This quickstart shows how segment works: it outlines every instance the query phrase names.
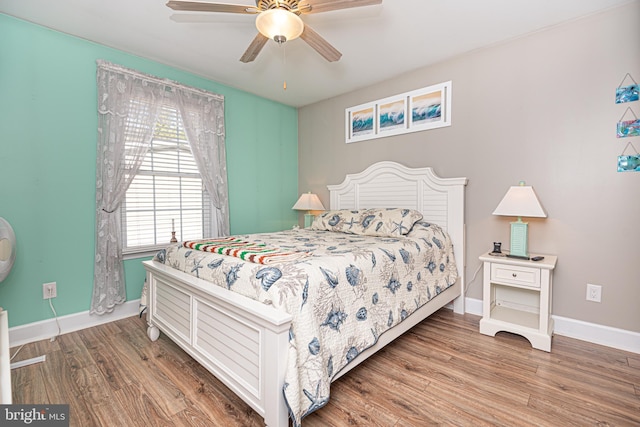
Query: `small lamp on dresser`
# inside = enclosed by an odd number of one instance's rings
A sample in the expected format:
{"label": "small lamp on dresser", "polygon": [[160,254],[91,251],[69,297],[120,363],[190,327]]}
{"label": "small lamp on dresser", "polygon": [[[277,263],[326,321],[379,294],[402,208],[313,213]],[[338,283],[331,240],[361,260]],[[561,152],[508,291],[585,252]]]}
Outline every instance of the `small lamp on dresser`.
{"label": "small lamp on dresser", "polygon": [[297,202],[293,205],[292,209],[306,211],[304,222],[304,227],[306,228],[310,227],[312,223],[315,216],[310,211],[324,211],[325,209],[317,195],[310,192],[301,195]]}
{"label": "small lamp on dresser", "polygon": [[541,204],[532,186],[526,186],[524,181],[521,181],[518,186],[511,186],[493,213],[493,215],[508,216],[517,217],[517,221],[511,223],[510,246],[510,256],[513,257],[529,259],[528,252],[528,223],[522,221],[522,217],[539,217],[546,218],[547,214]]}

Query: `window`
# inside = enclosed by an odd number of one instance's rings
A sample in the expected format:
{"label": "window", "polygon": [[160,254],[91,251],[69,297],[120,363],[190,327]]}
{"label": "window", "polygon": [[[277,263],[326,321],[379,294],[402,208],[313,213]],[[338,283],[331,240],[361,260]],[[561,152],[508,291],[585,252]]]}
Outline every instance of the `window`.
{"label": "window", "polygon": [[172,229],[176,231],[176,237],[179,241],[199,239],[209,236],[217,235],[212,217],[212,205],[201,179],[185,133],[180,114],[175,105],[165,104],[162,108],[158,119],[150,149],[146,155],[140,168],[127,191],[121,211],[122,215],[123,250],[124,254],[154,251],[165,246],[170,242]]}

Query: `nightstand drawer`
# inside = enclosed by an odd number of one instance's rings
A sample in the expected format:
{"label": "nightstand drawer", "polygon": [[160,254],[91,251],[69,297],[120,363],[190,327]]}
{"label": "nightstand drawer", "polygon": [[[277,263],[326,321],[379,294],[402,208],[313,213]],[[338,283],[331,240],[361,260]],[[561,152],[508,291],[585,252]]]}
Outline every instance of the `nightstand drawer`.
{"label": "nightstand drawer", "polygon": [[502,264],[491,264],[491,280],[504,283],[530,287],[540,288],[540,269],[517,266],[514,266]]}

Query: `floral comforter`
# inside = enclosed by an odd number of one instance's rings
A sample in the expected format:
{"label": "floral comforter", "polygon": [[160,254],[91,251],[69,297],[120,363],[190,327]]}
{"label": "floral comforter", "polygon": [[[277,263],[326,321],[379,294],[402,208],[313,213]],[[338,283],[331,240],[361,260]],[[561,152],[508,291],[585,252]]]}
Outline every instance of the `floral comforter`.
{"label": "floral comforter", "polygon": [[406,236],[390,237],[376,237],[305,229],[239,236],[243,239],[291,250],[311,252],[311,256],[297,261],[266,266],[244,261],[238,258],[193,250],[180,245],[171,246],[156,255],[156,260],[180,270],[287,312],[293,316],[284,393],[294,425],[300,425],[301,418],[328,403],[331,379],[362,351],[376,343],[378,337],[455,282],[457,274],[451,241],[439,226],[418,221]]}

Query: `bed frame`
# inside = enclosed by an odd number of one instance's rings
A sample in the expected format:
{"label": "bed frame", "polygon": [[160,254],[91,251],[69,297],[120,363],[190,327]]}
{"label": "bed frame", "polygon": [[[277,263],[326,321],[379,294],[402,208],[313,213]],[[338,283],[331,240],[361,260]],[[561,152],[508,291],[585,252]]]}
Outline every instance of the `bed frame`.
{"label": "bed frame", "polygon": [[[162,331],[225,384],[262,416],[269,427],[288,427],[288,413],[282,390],[285,371],[291,315],[207,282],[154,261],[144,261],[149,289],[148,336],[154,342]],[[411,169],[397,163],[384,161],[373,165],[360,173],[347,176],[342,184],[328,186],[330,193],[330,209],[357,209],[377,207],[405,207],[422,211],[425,220],[442,226],[452,237],[459,274],[459,280],[395,327],[381,335],[376,345],[364,351],[335,376],[335,380],[434,312],[453,301],[453,310],[458,313],[464,313],[464,281],[465,260],[464,231],[464,190],[467,178],[441,178],[436,176],[430,168]]]}

